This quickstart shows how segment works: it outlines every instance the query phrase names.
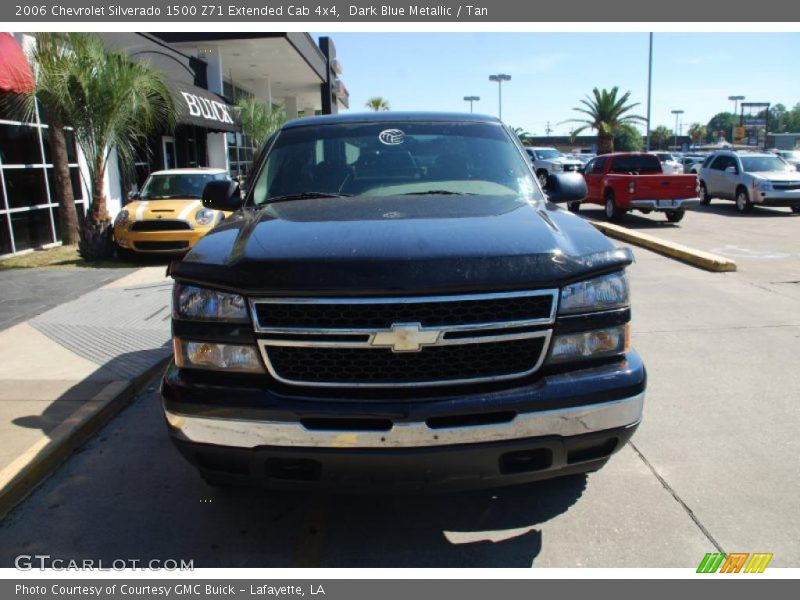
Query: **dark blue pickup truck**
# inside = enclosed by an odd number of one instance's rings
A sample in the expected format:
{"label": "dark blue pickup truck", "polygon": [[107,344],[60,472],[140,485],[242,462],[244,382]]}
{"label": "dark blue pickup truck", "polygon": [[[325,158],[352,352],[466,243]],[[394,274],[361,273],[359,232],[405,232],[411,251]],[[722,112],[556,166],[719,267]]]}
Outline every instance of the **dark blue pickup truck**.
{"label": "dark blue pickup truck", "polygon": [[557,206],[584,198],[587,189],[580,173],[552,175],[545,196],[517,137],[495,118],[460,114],[378,113],[304,118],[287,123],[267,142],[243,199],[235,182],[212,182],[205,188],[203,202],[209,208],[235,212],[170,268],[174,279],[173,314],[174,359],[163,378],[162,397],[168,428],[177,447],[212,485],[245,484],[288,489],[459,488],[505,485],[599,469],[631,437],[642,416],[646,377],[643,362],[629,346],[630,303],[626,268],[633,259],[579,217]]}

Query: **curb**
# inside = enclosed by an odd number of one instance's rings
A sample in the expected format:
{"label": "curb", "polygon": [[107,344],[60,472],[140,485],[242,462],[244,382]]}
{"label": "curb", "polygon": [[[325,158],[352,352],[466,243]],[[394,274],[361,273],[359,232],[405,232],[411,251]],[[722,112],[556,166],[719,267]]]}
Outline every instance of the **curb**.
{"label": "curb", "polygon": [[590,220],[589,222],[597,229],[610,237],[624,241],[646,248],[663,255],[712,272],[730,272],[738,270],[736,262],[728,258],[658,238],[654,236],[609,223]]}
{"label": "curb", "polygon": [[163,369],[169,360],[168,357],[161,360],[132,380],[120,380],[111,382],[64,421],[49,434],[32,446],[10,464],[0,471],[0,521],[42,483],[80,447],[115,416],[120,413],[156,374]]}

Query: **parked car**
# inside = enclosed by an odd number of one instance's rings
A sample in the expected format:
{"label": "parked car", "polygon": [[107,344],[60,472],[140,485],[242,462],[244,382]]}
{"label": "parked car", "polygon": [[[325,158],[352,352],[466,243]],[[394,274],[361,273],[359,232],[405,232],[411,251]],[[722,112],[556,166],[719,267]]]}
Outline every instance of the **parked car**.
{"label": "parked car", "polygon": [[173,328],[175,357],[162,379],[163,406],[173,442],[207,480],[219,485],[246,483],[273,488],[339,487],[349,491],[363,488],[472,487],[504,485],[597,469],[625,444],[641,420],[646,378],[642,360],[628,345],[630,311],[626,270],[633,258],[584,221],[555,205],[583,198],[586,184],[577,172],[550,175],[548,202],[517,137],[497,119],[469,114],[383,113],[312,116],[284,124],[261,154],[244,201],[235,183],[209,182],[202,201],[208,209],[237,211],[170,268],[174,283]]}
{"label": "parked car", "polygon": [[130,201],[116,216],[113,228],[113,237],[118,255],[130,257],[140,253],[182,253],[191,248],[229,213],[203,207],[201,201],[202,192],[207,183],[213,181],[230,182],[230,177],[224,169],[188,168],[157,171],[150,174],[139,192],[133,192],[129,197]]}
{"label": "parked car", "polygon": [[547,185],[549,175],[554,174],[568,172],[581,172],[583,165],[582,161],[572,158],[568,158],[556,148],[548,147],[527,147],[526,150],[534,167],[540,186],[544,189]]}
{"label": "parked car", "polygon": [[[587,184],[587,197],[583,202],[604,205],[607,219],[614,221],[620,220],[629,210],[639,210],[645,213],[656,211],[665,213],[669,222],[676,223],[683,219],[686,209],[699,204],[697,181],[697,177],[693,175],[665,175],[658,156],[650,153],[615,153],[599,156],[587,165],[584,174]],[[570,207],[573,211],[577,210],[575,203]]]}
{"label": "parked car", "polygon": [[707,155],[687,155],[689,154],[683,156],[679,162],[682,166],[683,172],[685,174],[695,174],[699,173],[699,170]]}
{"label": "parked car", "polygon": [[780,157],[767,152],[738,152],[727,150],[715,152],[700,170],[700,196],[703,203],[707,204],[714,198],[733,200],[739,213],[749,212],[755,205],[764,206],[790,207],[793,212],[800,213],[800,174],[795,168]]}
{"label": "parked car", "polygon": [[582,163],[580,170],[582,174],[586,165],[590,161],[598,155],[595,154],[573,154],[572,156],[577,160]]}
{"label": "parked car", "polygon": [[665,174],[683,174],[683,167],[675,158],[672,153],[664,152],[653,152],[653,154],[658,157],[662,167],[662,172]]}
{"label": "parked car", "polygon": [[800,171],[800,150],[776,150],[775,153],[782,158],[787,162],[792,165],[796,168],[796,170]]}

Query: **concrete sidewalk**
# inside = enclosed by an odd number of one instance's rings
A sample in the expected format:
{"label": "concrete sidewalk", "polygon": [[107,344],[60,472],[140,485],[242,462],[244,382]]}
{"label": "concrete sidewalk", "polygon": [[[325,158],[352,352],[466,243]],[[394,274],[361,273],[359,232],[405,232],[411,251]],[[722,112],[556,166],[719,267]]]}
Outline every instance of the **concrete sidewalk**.
{"label": "concrete sidewalk", "polygon": [[[142,268],[0,332],[0,432],[3,442],[0,452],[0,517],[87,438],[96,427],[116,412],[170,355],[170,300],[171,280],[165,277],[165,267]],[[74,277],[82,278],[83,272],[75,271]]]}

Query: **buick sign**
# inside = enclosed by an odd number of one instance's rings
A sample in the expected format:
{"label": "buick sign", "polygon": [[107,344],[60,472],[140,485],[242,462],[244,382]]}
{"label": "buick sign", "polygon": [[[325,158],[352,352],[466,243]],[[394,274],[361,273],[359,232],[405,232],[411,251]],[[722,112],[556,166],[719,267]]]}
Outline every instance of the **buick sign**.
{"label": "buick sign", "polygon": [[189,115],[193,117],[200,117],[207,120],[216,121],[221,123],[234,124],[234,120],[230,113],[230,107],[222,102],[208,99],[189,92],[181,91],[183,97],[189,110]]}

